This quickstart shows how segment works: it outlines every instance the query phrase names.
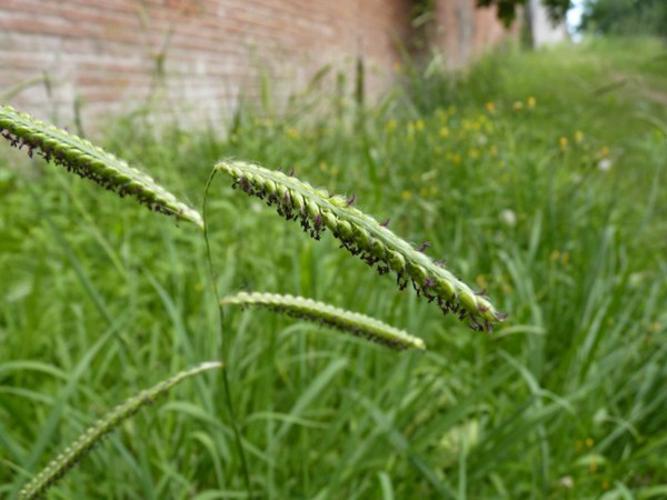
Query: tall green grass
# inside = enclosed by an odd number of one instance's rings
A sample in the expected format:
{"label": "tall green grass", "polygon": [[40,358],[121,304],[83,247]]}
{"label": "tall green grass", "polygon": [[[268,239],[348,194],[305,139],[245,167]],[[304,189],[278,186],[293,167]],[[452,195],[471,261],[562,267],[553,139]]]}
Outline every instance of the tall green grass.
{"label": "tall green grass", "polygon": [[[254,311],[224,316],[230,385],[254,489],[267,498],[517,498],[528,497],[577,498],[630,493],[639,498],[660,498],[667,490],[667,346],[666,136],[666,112],[654,99],[667,89],[663,47],[652,42],[600,43],[531,54],[506,54],[459,77],[425,82],[436,73],[406,75],[411,92],[398,91],[352,120],[347,113],[310,113],[311,107],[338,106],[316,91],[298,98],[285,116],[243,111],[228,136],[175,126],[157,133],[140,114],[121,119],[107,131],[106,147],[146,166],[185,199],[199,200],[210,166],[225,155],[288,168],[333,192],[355,193],[367,209],[417,245],[426,240],[447,258],[447,268],[489,294],[510,317],[494,334],[471,334],[464,325],[373,274],[328,239],[317,243],[282,223],[258,201],[238,196],[220,183],[211,187],[209,233],[221,294],[243,288],[311,297],[381,318],[424,339],[430,351],[397,357],[388,350],[362,348],[360,340],[335,334],[298,335],[313,326]],[[115,402],[152,381],[214,356],[220,350],[215,299],[208,293],[204,245],[198,235],[86,185],[38,162],[29,165],[4,148],[0,158],[0,495],[15,491],[45,456],[54,454]],[[246,493],[225,410],[220,378],[195,379],[153,412],[141,413],[108,439],[109,453],[94,453],[53,490],[53,498],[104,497],[141,498],[244,498]]]}

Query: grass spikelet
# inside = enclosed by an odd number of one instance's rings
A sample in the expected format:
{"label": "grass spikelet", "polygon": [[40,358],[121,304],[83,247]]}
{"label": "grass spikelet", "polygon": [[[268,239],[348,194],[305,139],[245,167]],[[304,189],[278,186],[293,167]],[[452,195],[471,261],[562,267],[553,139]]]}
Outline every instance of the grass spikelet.
{"label": "grass spikelet", "polygon": [[36,154],[84,178],[88,178],[105,188],[115,192],[122,197],[129,195],[135,197],[139,202],[156,211],[195,223],[199,228],[203,226],[202,219],[199,213],[179,200],[152,179],[149,175],[129,165],[124,161],[96,146],[90,142],[47,123],[36,119],[27,114],[19,112],[9,106],[0,106],[0,134],[13,146],[20,150],[25,148],[30,157]]}
{"label": "grass spikelet", "polygon": [[349,252],[358,256],[382,275],[392,270],[396,273],[398,287],[403,290],[410,281],[418,294],[430,301],[435,301],[444,313],[452,312],[462,320],[467,320],[472,329],[490,331],[494,323],[502,320],[507,316],[496,310],[489,300],[481,294],[476,293],[467,285],[458,279],[440,263],[435,262],[420,250],[396,235],[384,225],[358,209],[350,206],[349,199],[328,193],[294,177],[250,163],[238,161],[222,161],[215,167],[233,178],[233,187],[242,189],[248,194],[264,200],[267,204],[276,206],[278,213],[288,220],[299,220],[302,227],[312,238],[319,239],[322,232],[328,228]]}
{"label": "grass spikelet", "polygon": [[302,297],[287,295],[255,292],[251,293],[241,292],[235,295],[226,297],[221,300],[221,305],[260,306],[297,318],[311,321],[323,324],[343,332],[349,333],[386,346],[396,350],[404,350],[410,348],[425,349],[424,342],[420,339],[368,316],[338,308],[325,303]]}
{"label": "grass spikelet", "polygon": [[144,406],[154,403],[159,397],[164,395],[174,386],[186,379],[207,370],[221,368],[223,364],[216,361],[203,363],[191,369],[181,372],[149,389],[143,391],[116,407],[81,434],[73,443],[53,460],[28,483],[19,493],[19,498],[24,499],[40,498],[51,487],[71,470],[107,434],[114,430],[124,421],[136,413]]}

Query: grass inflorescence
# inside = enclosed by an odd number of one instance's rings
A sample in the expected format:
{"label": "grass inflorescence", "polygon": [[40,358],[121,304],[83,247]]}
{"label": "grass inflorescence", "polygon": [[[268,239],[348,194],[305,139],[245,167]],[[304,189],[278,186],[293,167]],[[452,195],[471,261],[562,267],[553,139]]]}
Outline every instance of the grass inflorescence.
{"label": "grass inflorescence", "polygon": [[369,316],[335,307],[329,304],[298,296],[256,292],[240,292],[240,293],[222,298],[221,305],[260,306],[296,318],[310,321],[328,326],[333,328],[397,350],[402,350],[412,348],[421,349],[425,348],[424,342],[420,339]]}
{"label": "grass inflorescence", "polygon": [[177,199],[174,195],[161,186],[150,176],[88,141],[55,126],[34,118],[9,106],[0,106],[0,134],[14,147],[20,150],[24,149],[31,158],[35,153],[47,160],[63,167],[67,170],[92,181],[122,197],[127,195],[135,197],[138,201],[153,210],[191,222],[202,228],[202,219],[198,212]]}
{"label": "grass inflorescence", "polygon": [[482,293],[477,293],[456,277],[440,262],[434,261],[424,253],[425,247],[416,248],[396,235],[388,227],[351,205],[356,199],[329,194],[325,189],[318,189],[292,175],[247,162],[227,160],[221,162],[215,167],[232,177],[234,187],[263,200],[270,206],[274,205],[281,216],[288,220],[298,220],[303,230],[316,240],[328,228],[344,248],[361,259],[382,274],[394,271],[399,288],[404,289],[410,281],[417,294],[432,302],[436,302],[444,313],[452,312],[462,320],[467,320],[473,329],[490,331],[495,323],[505,318]]}
{"label": "grass inflorescence", "polygon": [[42,497],[46,491],[64,476],[86,456],[96,444],[100,443],[103,437],[118,427],[121,423],[135,414],[143,407],[154,403],[176,385],[186,379],[208,370],[221,368],[222,364],[218,362],[205,362],[193,368],[178,373],[172,377],[161,382],[149,389],[143,391],[117,406],[93,425],[84,431],[75,441],[53,460],[28,483],[18,494],[21,499],[32,499]]}

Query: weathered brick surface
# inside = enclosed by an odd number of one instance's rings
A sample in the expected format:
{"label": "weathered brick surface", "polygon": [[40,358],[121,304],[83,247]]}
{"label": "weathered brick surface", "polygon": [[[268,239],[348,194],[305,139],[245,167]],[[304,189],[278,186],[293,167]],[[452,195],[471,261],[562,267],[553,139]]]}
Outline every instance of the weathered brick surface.
{"label": "weathered brick surface", "polygon": [[[353,82],[355,57],[363,56],[367,72],[367,93],[376,94],[391,81],[395,65],[399,58],[397,43],[408,44],[411,34],[410,15],[414,0],[0,0],[0,95],[15,84],[33,81],[10,101],[40,116],[66,123],[71,120],[75,100],[81,103],[85,121],[121,110],[133,109],[157,92],[175,107],[194,111],[214,122],[229,114],[241,95],[252,100],[260,93],[258,74],[264,71],[278,99],[303,86],[323,64],[331,62],[346,73],[348,82]],[[474,9],[474,0],[440,0],[437,9],[438,29],[435,40],[453,63],[460,64],[484,47],[497,42],[504,34],[491,11],[481,12]]]}

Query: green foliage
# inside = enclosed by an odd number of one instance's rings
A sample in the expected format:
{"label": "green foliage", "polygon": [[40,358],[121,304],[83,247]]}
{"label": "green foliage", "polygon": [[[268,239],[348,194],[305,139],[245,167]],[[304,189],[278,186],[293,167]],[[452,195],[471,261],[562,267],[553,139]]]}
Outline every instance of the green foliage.
{"label": "green foliage", "polygon": [[585,5],[585,11],[582,19],[581,30],[597,33],[616,35],[655,35],[663,37],[667,37],[667,2],[660,0],[588,0]]}
{"label": "green foliage", "polygon": [[[496,299],[498,308],[511,314],[493,335],[469,335],[465,326],[412,294],[399,295],[390,279],[378,279],[329,237],[317,242],[296,233],[254,198],[211,188],[208,222],[218,289],[225,296],[246,288],[311,297],[351,310],[364,311],[423,338],[430,350],[396,353],[327,335],[298,335],[313,326],[274,314],[226,312],[222,322],[230,364],[225,365],[255,493],[266,498],[661,498],[667,486],[667,394],[663,387],[667,374],[667,268],[665,158],[666,109],[658,103],[667,86],[664,48],[657,42],[595,40],[580,46],[526,54],[501,54],[498,61],[458,77],[454,93],[443,92],[433,80],[423,88],[423,107],[400,94],[366,110],[364,131],[346,112],[319,114],[328,108],[345,111],[349,94],[313,92],[294,99],[284,117],[240,112],[234,132],[226,137],[178,124],[155,132],[146,116],[134,114],[109,125],[104,146],[134,164],[140,162],[187,198],[198,200],[213,163],[230,156],[288,168],[331,192],[356,193],[366,212],[391,218],[391,229],[415,242],[427,240],[449,258],[447,268]],[[0,167],[0,497],[12,497],[43,458],[60,452],[63,438],[77,435],[112,402],[161,375],[220,355],[217,304],[207,289],[206,247],[200,235],[54,170],[40,176],[43,166],[2,147]],[[92,453],[48,493],[55,498],[245,498],[246,492],[226,410],[222,377],[210,376],[179,386],[177,399],[165,401],[157,413],[144,410],[108,436],[108,453]],[[481,74],[494,81],[478,83]]]}
{"label": "green foliage", "polygon": [[232,296],[224,297],[221,301],[221,305],[256,306],[262,306],[274,311],[294,317],[319,323],[398,350],[411,348],[424,349],[424,344],[422,340],[365,315],[337,308],[308,298],[257,292],[251,293],[241,292]]}
{"label": "green foliage", "polygon": [[[527,4],[527,0],[477,0],[478,7],[495,7],[497,10],[497,16],[506,26],[510,26],[515,20],[520,8],[525,8]],[[571,5],[571,0],[541,0],[542,4],[546,6],[553,20],[562,20],[567,12]]]}

